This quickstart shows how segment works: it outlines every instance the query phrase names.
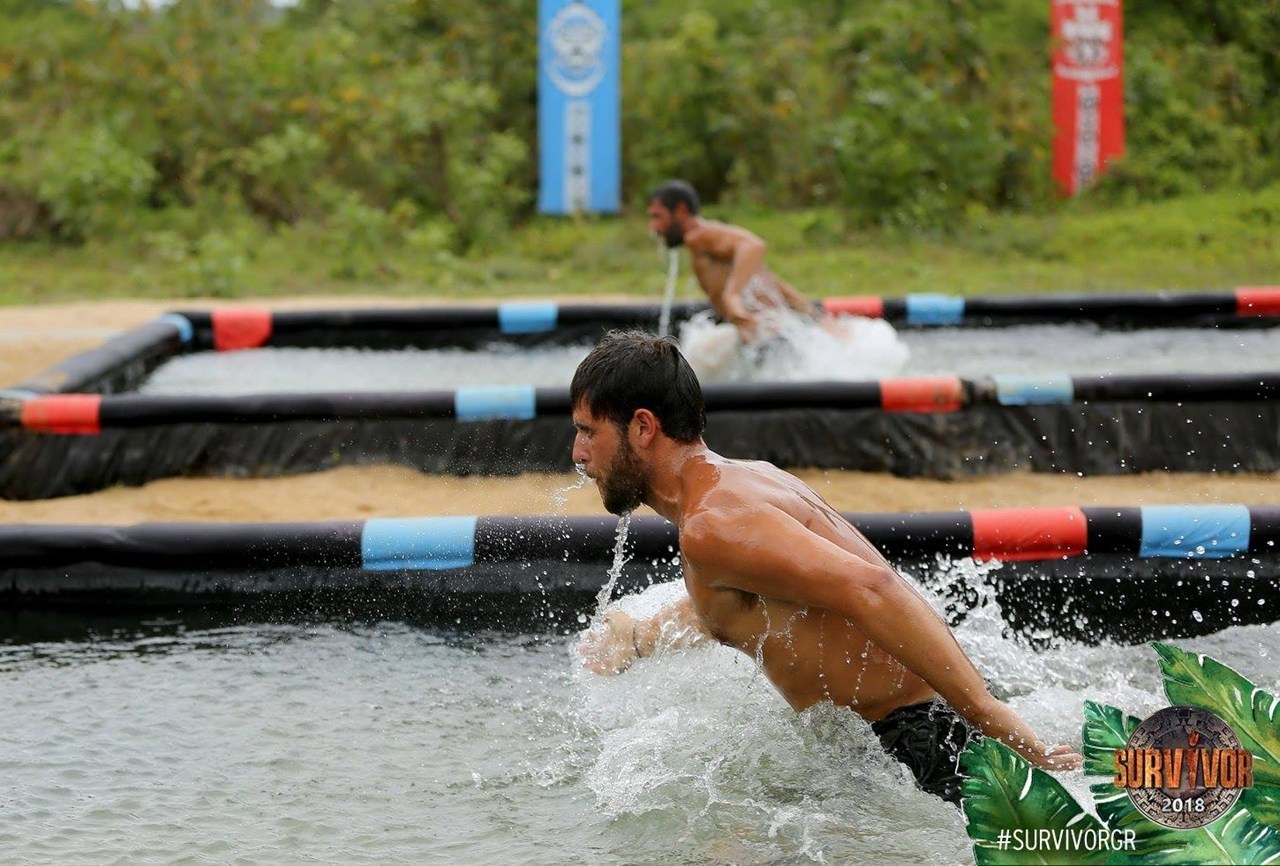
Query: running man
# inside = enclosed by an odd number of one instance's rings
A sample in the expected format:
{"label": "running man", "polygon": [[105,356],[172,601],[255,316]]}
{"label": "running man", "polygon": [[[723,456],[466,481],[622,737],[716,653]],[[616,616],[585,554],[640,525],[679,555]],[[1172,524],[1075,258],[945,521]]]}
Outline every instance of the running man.
{"label": "running man", "polygon": [[852,709],[868,720],[888,751],[911,769],[922,788],[958,805],[962,780],[957,767],[958,755],[975,732],[998,739],[1040,768],[1063,771],[1080,767],[1082,759],[1070,746],[1045,744],[1013,709],[996,699],[943,620],[865,538],[809,486],[767,462],[730,460],[711,451],[702,439],[705,417],[700,384],[673,340],[635,332],[611,332],[580,365],[570,385],[575,435],[572,457],[596,483],[606,509],[618,515],[646,504],[678,527],[686,597],[647,619],[634,619],[616,608],[606,613],[604,627],[588,633],[580,647],[586,667],[600,674],[617,674],[658,649],[715,641],[762,660],[765,675],[797,712],[826,700]]}
{"label": "running man", "polygon": [[657,187],[650,195],[647,207],[650,230],[662,238],[670,249],[683,245],[689,249],[694,274],[720,317],[736,326],[744,342],[749,343],[763,336],[757,332],[760,312],[772,308],[788,308],[816,320],[823,319],[821,312],[803,295],[771,272],[764,264],[766,245],[762,239],[744,228],[699,217],[700,204],[697,193],[686,181],[670,180]]}

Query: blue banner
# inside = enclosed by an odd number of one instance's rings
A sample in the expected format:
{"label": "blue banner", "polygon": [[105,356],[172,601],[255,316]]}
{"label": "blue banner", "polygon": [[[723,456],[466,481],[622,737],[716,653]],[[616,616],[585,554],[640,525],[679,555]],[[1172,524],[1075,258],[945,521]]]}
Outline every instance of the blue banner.
{"label": "blue banner", "polygon": [[540,188],[538,206],[540,213],[617,212],[620,206],[620,0],[539,0],[539,104]]}

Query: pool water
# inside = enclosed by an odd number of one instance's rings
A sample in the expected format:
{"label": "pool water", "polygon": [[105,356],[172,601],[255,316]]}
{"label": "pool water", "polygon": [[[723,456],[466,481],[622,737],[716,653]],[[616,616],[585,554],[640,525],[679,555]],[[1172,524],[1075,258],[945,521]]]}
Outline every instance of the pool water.
{"label": "pool water", "polygon": [[[0,645],[0,860],[68,863],[172,861],[494,863],[971,863],[971,850],[957,810],[916,790],[858,717],[826,704],[798,716],[773,692],[750,658],[722,648],[667,652],[641,662],[620,677],[596,677],[578,668],[569,636],[457,633],[388,622],[362,625],[260,625],[187,631],[169,624],[140,627],[91,640]],[[982,670],[1046,738],[1079,744],[1083,699],[1101,700],[1143,717],[1165,705],[1154,652],[1146,647],[1061,645],[1038,653],[1001,637],[1000,614],[989,604],[960,625],[957,635]],[[1270,690],[1279,689],[1280,626],[1239,628],[1177,645],[1213,655]],[[623,601],[634,611],[653,610],[679,592],[669,583]],[[1088,802],[1087,779],[1078,772],[1061,777],[1078,800]]]}
{"label": "pool water", "polygon": [[[955,375],[972,378],[1001,373],[1090,375],[1101,374],[1265,372],[1280,369],[1280,329],[1155,329],[1124,332],[1108,331],[1089,324],[1024,326],[995,329],[939,329],[896,332],[888,322],[845,318],[835,334],[812,325],[793,325],[783,330],[781,342],[761,351],[742,351],[732,328],[703,318],[686,323],[680,331],[681,345],[703,382],[744,381],[866,380],[892,376]],[[181,356],[159,368],[139,390],[151,394],[241,394],[287,392],[394,390],[447,390],[459,387],[497,384],[566,387],[590,345],[520,348],[507,344],[477,352],[457,349],[380,351],[357,349],[269,349]]]}

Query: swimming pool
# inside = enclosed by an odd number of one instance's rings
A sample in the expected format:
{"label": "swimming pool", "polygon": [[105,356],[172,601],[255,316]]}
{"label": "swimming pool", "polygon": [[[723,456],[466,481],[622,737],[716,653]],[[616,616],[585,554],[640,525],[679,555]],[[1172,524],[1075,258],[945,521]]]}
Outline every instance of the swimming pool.
{"label": "swimming pool", "polygon": [[[544,634],[476,633],[398,623],[189,626],[157,616],[81,637],[6,638],[0,646],[0,724],[5,728],[5,821],[0,827],[0,859],[76,862],[173,860],[184,857],[262,862],[569,863],[972,863],[961,816],[951,807],[920,792],[883,753],[866,723],[827,704],[796,716],[744,656],[722,648],[668,653],[641,662],[619,678],[596,678],[577,670],[571,637]],[[1052,645],[1035,650],[1002,637],[1003,623],[989,604],[961,623],[956,635],[995,688],[1047,738],[1079,743],[1083,699],[1103,701],[1144,716],[1166,705],[1153,652],[1147,647]],[[1178,644],[1211,655],[1275,692],[1280,629],[1246,625]],[[1088,801],[1087,780],[1078,773],[1060,777],[1078,800]],[[636,609],[662,601],[652,592],[628,601]]]}
{"label": "swimming pool", "polygon": [[[581,339],[610,325],[646,323],[654,308],[516,303],[496,307],[282,313],[238,308],[168,315],[0,393],[0,497],[19,499],[60,496],[177,475],[263,476],[312,471],[345,464],[393,462],[436,473],[493,475],[569,470],[567,376],[585,349]],[[1025,470],[1106,474],[1152,471],[1274,471],[1280,468],[1280,365],[1280,332],[1274,329],[1280,289],[1216,299],[1211,315],[1198,295],[1111,299],[1127,333],[1099,330],[1103,307],[1083,306],[1082,322],[1024,323],[1053,299],[1034,299],[1015,316],[982,315],[1007,327],[960,330],[983,299],[905,299],[906,333],[896,336],[881,320],[847,320],[865,332],[844,348],[871,364],[920,364],[877,379],[840,380],[853,367],[832,362],[822,350],[821,328],[789,341],[790,350],[746,362],[725,348],[724,332],[687,304],[678,318],[704,340],[688,352],[716,369],[706,376],[709,444],[729,456],[767,459],[785,467],[848,469],[947,478]],[[1168,327],[1170,320],[1212,325],[1200,332]],[[1081,307],[1074,299],[1049,318]],[[474,352],[499,337],[504,347]]]}

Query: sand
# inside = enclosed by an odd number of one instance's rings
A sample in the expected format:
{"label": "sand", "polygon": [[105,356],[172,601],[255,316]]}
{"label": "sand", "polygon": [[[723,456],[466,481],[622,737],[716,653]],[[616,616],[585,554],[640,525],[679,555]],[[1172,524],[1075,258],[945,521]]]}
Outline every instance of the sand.
{"label": "sand", "polygon": [[[561,507],[555,493],[573,483],[572,475],[529,474],[502,478],[463,478],[427,476],[403,467],[349,467],[308,475],[266,479],[166,479],[138,488],[115,488],[88,495],[33,502],[0,502],[0,523],[89,523],[122,524],[147,521],[281,521],[462,514],[537,513],[603,514],[594,486],[564,492]],[[1073,475],[1019,474],[954,481],[911,479],[857,472],[799,471],[799,475],[839,509],[850,511],[920,511],[1004,507],[1205,503],[1280,504],[1280,483],[1275,475],[1154,474],[1081,478]],[[175,308],[210,308],[217,303],[147,300],[0,308],[0,387],[6,387],[74,353],[92,347],[115,333]],[[272,308],[398,306],[419,304],[423,301],[361,297],[271,300]]]}

